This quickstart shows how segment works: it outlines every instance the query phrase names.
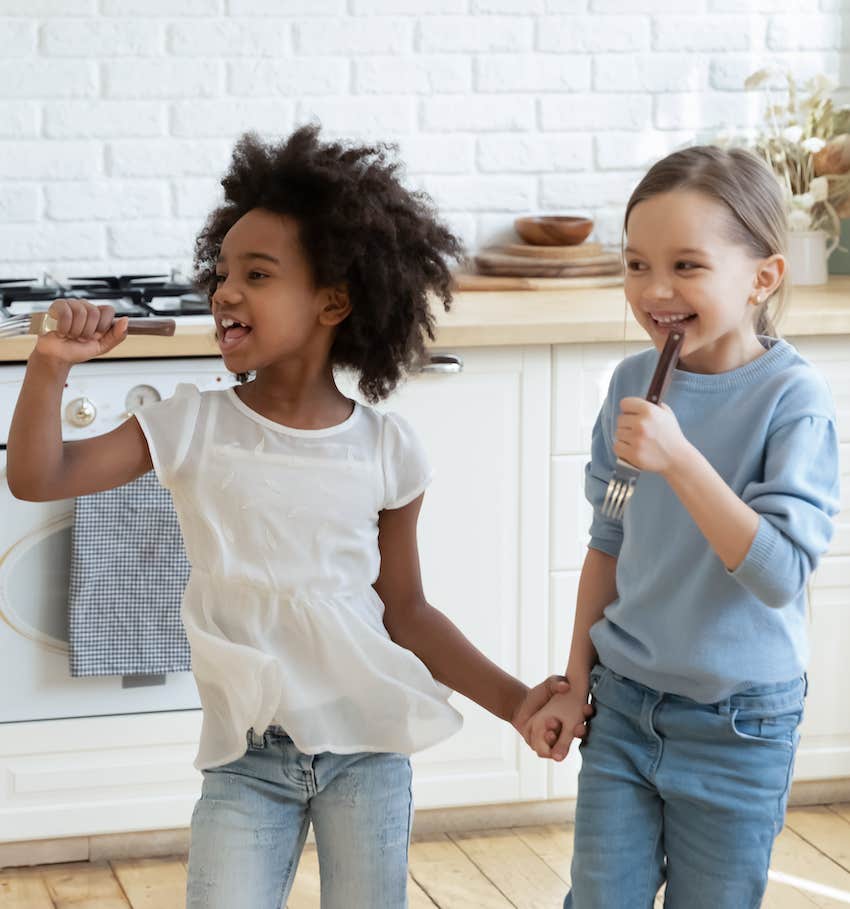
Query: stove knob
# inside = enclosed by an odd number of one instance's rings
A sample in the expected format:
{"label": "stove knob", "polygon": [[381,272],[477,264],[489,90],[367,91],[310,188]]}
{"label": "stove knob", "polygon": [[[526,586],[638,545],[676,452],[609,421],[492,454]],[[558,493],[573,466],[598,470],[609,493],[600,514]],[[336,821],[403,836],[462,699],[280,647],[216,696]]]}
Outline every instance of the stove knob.
{"label": "stove knob", "polygon": [[73,400],[66,405],[65,415],[68,422],[75,427],[85,427],[90,425],[94,420],[97,414],[94,404],[86,397],[82,397]]}

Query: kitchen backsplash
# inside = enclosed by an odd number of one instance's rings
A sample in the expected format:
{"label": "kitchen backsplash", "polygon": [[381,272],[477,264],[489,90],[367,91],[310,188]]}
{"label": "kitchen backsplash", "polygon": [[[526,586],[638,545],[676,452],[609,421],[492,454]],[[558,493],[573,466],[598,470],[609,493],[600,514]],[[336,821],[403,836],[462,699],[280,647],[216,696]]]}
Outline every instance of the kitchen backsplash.
{"label": "kitchen backsplash", "polygon": [[553,210],[592,214],[597,220],[597,239],[617,241],[623,204],[646,164],[679,145],[758,120],[764,96],[743,91],[744,77],[769,61],[784,63],[801,79],[820,71],[850,85],[850,0],[595,0],[96,0],[0,0],[0,277],[104,269],[126,272],[189,265],[194,235],[219,191],[217,182],[235,137],[247,129],[280,136],[302,122],[319,119],[329,133],[399,142],[410,183],[428,190],[470,247],[505,236],[516,213]]}

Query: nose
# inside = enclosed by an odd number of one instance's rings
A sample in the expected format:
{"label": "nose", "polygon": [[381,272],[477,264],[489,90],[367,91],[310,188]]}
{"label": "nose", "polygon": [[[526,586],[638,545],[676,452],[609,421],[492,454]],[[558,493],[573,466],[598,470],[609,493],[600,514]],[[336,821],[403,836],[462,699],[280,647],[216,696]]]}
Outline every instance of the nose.
{"label": "nose", "polygon": [[241,297],[241,292],[234,281],[229,276],[225,276],[222,280],[218,282],[211,296],[212,305],[225,306],[234,305],[240,301]]}
{"label": "nose", "polygon": [[668,301],[673,298],[674,292],[670,282],[666,281],[662,275],[654,278],[644,289],[642,296],[647,303],[658,301]]}

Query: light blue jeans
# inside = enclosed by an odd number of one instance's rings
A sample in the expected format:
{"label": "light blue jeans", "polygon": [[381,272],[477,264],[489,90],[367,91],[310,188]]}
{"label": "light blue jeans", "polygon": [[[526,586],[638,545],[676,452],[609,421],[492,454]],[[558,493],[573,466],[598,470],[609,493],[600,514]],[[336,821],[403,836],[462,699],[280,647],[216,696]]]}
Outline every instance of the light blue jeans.
{"label": "light blue jeans", "polygon": [[754,909],[762,903],[774,838],[782,828],[806,689],[805,679],[748,689],[719,703],[704,705],[686,698],[654,691],[597,665],[591,675],[591,689],[596,710],[586,740],[582,743],[571,891],[566,897],[564,909],[649,909],[664,879],[667,883],[665,909]]}
{"label": "light blue jeans", "polygon": [[187,899],[187,909],[280,909],[289,894],[310,822],[314,828],[320,868],[322,909],[405,909],[409,835],[412,818],[411,767],[407,756],[388,753],[303,755],[283,731],[273,726],[260,737],[249,731],[247,754],[230,764],[204,772],[202,794],[192,816]]}

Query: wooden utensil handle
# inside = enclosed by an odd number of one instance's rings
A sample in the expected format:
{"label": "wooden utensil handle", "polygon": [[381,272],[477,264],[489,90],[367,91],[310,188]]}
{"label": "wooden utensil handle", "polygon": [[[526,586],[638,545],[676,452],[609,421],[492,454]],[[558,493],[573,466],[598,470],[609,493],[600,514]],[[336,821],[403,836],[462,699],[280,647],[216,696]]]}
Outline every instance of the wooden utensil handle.
{"label": "wooden utensil handle", "polygon": [[646,399],[651,402],[657,404],[661,403],[669,385],[673,371],[678,361],[679,356],[685,337],[685,331],[671,331],[663,348],[650,384]]}
{"label": "wooden utensil handle", "polygon": [[171,319],[139,318],[130,318],[128,321],[128,334],[141,335],[174,336],[176,325],[175,320]]}

